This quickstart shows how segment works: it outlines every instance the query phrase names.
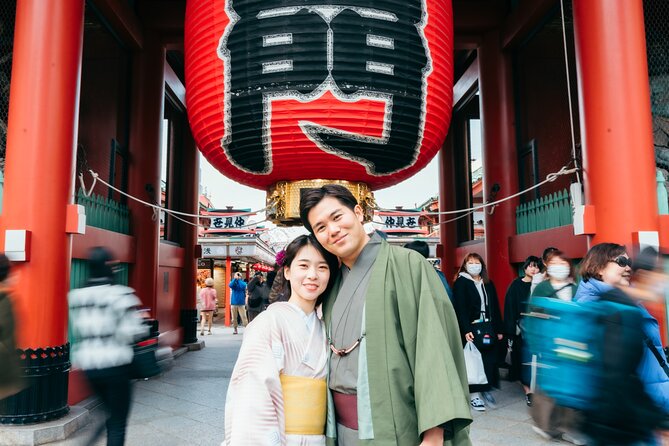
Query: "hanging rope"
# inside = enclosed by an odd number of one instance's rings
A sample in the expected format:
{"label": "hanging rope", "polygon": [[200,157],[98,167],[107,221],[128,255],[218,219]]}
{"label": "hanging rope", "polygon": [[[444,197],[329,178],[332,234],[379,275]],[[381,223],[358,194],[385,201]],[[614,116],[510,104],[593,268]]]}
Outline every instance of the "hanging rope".
{"label": "hanging rope", "polygon": [[[561,18],[564,54],[566,75],[568,99],[570,129],[571,133],[572,159],[576,168],[579,168],[576,156],[575,131],[572,97],[572,93],[570,77],[570,68],[568,56],[564,7],[564,0],[560,0],[561,12]],[[580,176],[577,169],[576,174],[577,182],[581,184]]]}
{"label": "hanging rope", "polygon": [[[569,175],[578,171],[579,167],[569,168],[568,169],[569,163],[556,172],[548,174],[545,180],[521,191],[509,196],[487,203],[481,205],[463,209],[439,212],[421,212],[422,215],[448,215],[459,214],[464,212],[480,210],[489,207],[494,206],[524,194],[550,182],[554,182],[559,177],[565,175]],[[401,211],[377,208],[376,209],[383,212],[401,212]],[[409,211],[407,214],[411,214]]]}
{"label": "hanging rope", "polygon": [[165,207],[144,201],[117,188],[99,177],[97,173],[90,169],[89,172],[93,178],[93,183],[87,194],[83,178],[83,174],[79,174],[80,183],[84,192],[87,197],[91,194],[96,183],[99,182],[122,195],[135,201],[159,211],[162,211],[172,216],[180,215],[181,216],[196,218],[207,218],[211,219],[218,218],[222,216],[226,216],[230,217],[252,215],[266,211],[267,207],[256,211],[248,212],[239,212],[222,214],[206,215],[193,214],[169,209]]}

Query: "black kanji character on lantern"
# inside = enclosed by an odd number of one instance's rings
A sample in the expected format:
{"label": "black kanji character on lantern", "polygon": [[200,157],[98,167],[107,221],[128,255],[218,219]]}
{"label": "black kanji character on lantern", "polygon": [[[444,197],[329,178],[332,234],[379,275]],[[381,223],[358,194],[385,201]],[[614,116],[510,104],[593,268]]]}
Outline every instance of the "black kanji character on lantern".
{"label": "black kanji character on lantern", "polygon": [[417,222],[415,217],[407,217],[406,220],[406,226],[410,228],[412,228],[416,226]]}
{"label": "black kanji character on lantern", "polygon": [[226,229],[230,229],[234,227],[233,224],[233,217],[225,217],[224,228]]}
{"label": "black kanji character on lantern", "polygon": [[398,227],[403,227],[405,226],[404,222],[404,218],[403,216],[399,216],[397,217],[397,221],[396,223]]}
{"label": "black kanji character on lantern", "polygon": [[212,219],[211,226],[212,226],[217,229],[219,229],[223,227],[223,219],[219,217],[215,217],[217,218]]}
{"label": "black kanji character on lantern", "polygon": [[395,226],[396,223],[395,219],[391,216],[387,216],[385,219],[385,226],[390,227]]}
{"label": "black kanji character on lantern", "polygon": [[239,216],[235,218],[235,226],[238,228],[242,228],[245,224],[245,220],[243,217]]}
{"label": "black kanji character on lantern", "polygon": [[423,76],[429,65],[427,49],[418,29],[423,13],[421,0],[407,0],[401,3],[388,0],[375,1],[372,9],[368,0],[262,0],[229,0],[229,8],[233,10],[231,24],[223,37],[219,53],[225,61],[228,84],[225,94],[229,123],[223,145],[232,162],[242,169],[254,173],[269,173],[271,166],[270,141],[265,126],[269,125],[268,105],[273,97],[294,97],[307,102],[311,93],[327,88],[341,91],[349,101],[364,97],[387,101],[388,107],[383,137],[375,138],[343,132],[335,128],[306,123],[302,127],[323,150],[363,163],[371,174],[380,175],[392,173],[413,164],[422,135],[423,113]]}
{"label": "black kanji character on lantern", "polygon": [[211,248],[207,247],[205,247],[204,250],[204,254],[211,255]]}

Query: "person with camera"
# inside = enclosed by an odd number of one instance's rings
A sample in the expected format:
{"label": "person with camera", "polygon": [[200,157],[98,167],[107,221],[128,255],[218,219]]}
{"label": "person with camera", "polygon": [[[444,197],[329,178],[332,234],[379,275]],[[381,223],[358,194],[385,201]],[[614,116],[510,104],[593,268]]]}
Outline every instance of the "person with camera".
{"label": "person with camera", "polygon": [[233,334],[238,334],[238,318],[241,317],[242,323],[245,328],[248,324],[247,315],[245,306],[246,302],[246,293],[247,285],[245,281],[244,281],[240,272],[236,272],[233,277],[233,278],[229,284],[231,291],[231,313],[233,328],[234,329]]}

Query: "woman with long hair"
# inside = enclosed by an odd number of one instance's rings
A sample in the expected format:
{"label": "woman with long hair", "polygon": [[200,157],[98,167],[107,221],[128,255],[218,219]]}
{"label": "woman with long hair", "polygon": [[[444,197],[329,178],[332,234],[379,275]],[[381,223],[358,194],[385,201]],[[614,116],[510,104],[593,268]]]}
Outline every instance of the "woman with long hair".
{"label": "woman with long hair", "polygon": [[257,444],[270,444],[312,446],[325,445],[325,431],[327,396],[326,380],[328,357],[327,342],[323,322],[316,316],[316,308],[321,302],[322,297],[332,284],[338,265],[336,257],[325,251],[312,235],[300,235],[287,246],[285,261],[281,273],[285,279],[285,290],[291,295],[287,302],[275,302],[253,320],[248,326],[229,386],[225,410],[225,446]]}
{"label": "woman with long hair", "polygon": [[453,302],[458,321],[463,343],[470,341],[474,343],[481,353],[485,372],[488,383],[481,385],[470,385],[470,403],[473,409],[479,411],[486,411],[486,403],[493,409],[496,402],[490,391],[494,388],[499,388],[498,352],[497,345],[503,338],[504,329],[495,286],[489,278],[486,266],[482,257],[475,253],[470,253],[464,259],[462,264],[457,273],[453,288]]}

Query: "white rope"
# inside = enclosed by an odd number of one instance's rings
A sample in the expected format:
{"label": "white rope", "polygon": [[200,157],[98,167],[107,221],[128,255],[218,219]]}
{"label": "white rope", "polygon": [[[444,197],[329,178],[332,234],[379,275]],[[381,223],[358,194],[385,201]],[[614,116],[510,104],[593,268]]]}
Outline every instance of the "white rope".
{"label": "white rope", "polygon": [[237,216],[252,215],[266,211],[267,207],[264,208],[257,211],[247,212],[240,212],[217,215],[205,215],[193,214],[169,209],[165,207],[144,201],[117,188],[100,178],[98,174],[92,170],[88,170],[94,180],[94,181],[88,193],[86,192],[82,174],[80,174],[80,182],[85,195],[88,197],[92,192],[93,188],[98,181],[104,185],[121,194],[135,201],[159,211],[162,211],[172,216],[178,215],[195,218],[207,218],[212,219],[224,216],[232,217]]}
{"label": "white rope", "polygon": [[[574,119],[572,99],[572,94],[570,78],[569,64],[567,43],[566,36],[565,16],[564,9],[564,0],[560,0],[561,12],[561,16],[563,40],[563,44],[565,64],[569,110],[572,152],[572,158],[577,168],[578,166],[576,156],[575,134],[574,123]],[[577,169],[576,174],[577,182],[580,183],[580,177]]]}
{"label": "white rope", "polygon": [[[440,212],[421,212],[420,215],[446,215],[459,214],[464,212],[481,210],[489,207],[494,206],[524,194],[541,186],[547,183],[555,181],[559,176],[571,174],[580,170],[576,167],[568,169],[566,164],[557,172],[551,173],[546,176],[546,179],[539,183],[514,194],[495,201],[464,209]],[[402,213],[402,211],[387,209],[383,209],[377,208],[377,210],[384,212],[391,212]],[[410,211],[405,214],[411,215]]]}

